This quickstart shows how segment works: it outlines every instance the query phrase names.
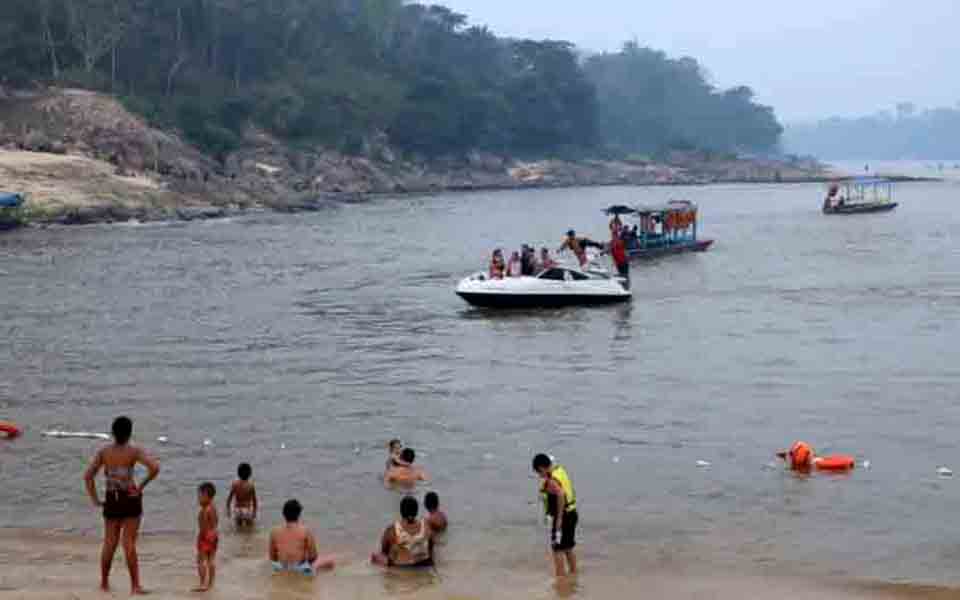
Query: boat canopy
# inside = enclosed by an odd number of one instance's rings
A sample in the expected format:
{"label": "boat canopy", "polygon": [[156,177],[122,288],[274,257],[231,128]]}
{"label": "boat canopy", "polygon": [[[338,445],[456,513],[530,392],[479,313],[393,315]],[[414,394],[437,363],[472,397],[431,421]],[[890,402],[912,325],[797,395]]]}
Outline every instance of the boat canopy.
{"label": "boat canopy", "polygon": [[21,206],[25,200],[21,194],[0,192],[0,208],[15,208]]}
{"label": "boat canopy", "polygon": [[674,200],[662,205],[650,205],[630,207],[622,205],[615,205],[603,210],[606,215],[637,215],[641,216],[650,215],[660,215],[670,213],[688,213],[697,211],[697,205],[689,201],[681,200]]}

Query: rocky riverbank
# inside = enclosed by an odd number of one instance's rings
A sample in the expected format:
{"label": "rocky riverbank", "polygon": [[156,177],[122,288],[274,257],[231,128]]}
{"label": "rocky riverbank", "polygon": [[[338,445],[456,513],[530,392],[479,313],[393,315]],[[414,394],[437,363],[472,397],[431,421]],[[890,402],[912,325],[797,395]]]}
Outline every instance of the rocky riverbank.
{"label": "rocky riverbank", "polygon": [[322,147],[291,147],[261,131],[249,129],[240,150],[214,160],[172,133],[153,128],[111,96],[80,90],[55,89],[29,92],[0,91],[0,190],[27,193],[29,202],[22,219],[35,223],[82,223],[139,220],[216,218],[255,208],[289,211],[315,210],[341,200],[355,201],[373,194],[426,193],[445,191],[612,185],[682,185],[733,182],[789,182],[822,181],[831,175],[814,161],[755,159],[711,156],[703,153],[676,153],[660,161],[638,158],[631,160],[523,160],[483,153],[428,160],[399,157],[383,140],[371,139],[360,156],[350,156]]}

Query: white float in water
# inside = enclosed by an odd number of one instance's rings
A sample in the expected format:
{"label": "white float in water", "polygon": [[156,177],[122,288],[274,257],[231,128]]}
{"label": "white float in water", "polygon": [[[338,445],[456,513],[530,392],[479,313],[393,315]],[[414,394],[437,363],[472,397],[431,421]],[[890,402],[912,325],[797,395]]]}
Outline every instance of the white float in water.
{"label": "white float in water", "polygon": [[863,469],[868,470],[871,468],[871,462],[868,460],[864,460],[862,463],[862,465]]}
{"label": "white float in water", "polygon": [[41,434],[46,437],[59,438],[92,439],[105,440],[110,440],[111,438],[108,434],[104,433],[67,431],[55,430],[47,431]]}
{"label": "white float in water", "polygon": [[612,458],[612,462],[616,464],[620,462],[620,460],[621,460],[619,456],[615,456]]}
{"label": "white float in water", "polygon": [[213,444],[212,440],[208,439],[204,439],[203,442],[203,446],[206,447],[212,446]]}
{"label": "white float in water", "polygon": [[169,442],[169,438],[166,436],[158,436],[157,438],[157,442],[163,444],[165,444]]}
{"label": "white float in water", "polygon": [[711,463],[707,461],[703,460],[699,460],[695,462],[697,467],[706,468],[711,466]]}
{"label": "white float in water", "polygon": [[938,476],[945,478],[954,476],[952,470],[944,466],[942,466],[937,468],[936,472],[937,472]]}

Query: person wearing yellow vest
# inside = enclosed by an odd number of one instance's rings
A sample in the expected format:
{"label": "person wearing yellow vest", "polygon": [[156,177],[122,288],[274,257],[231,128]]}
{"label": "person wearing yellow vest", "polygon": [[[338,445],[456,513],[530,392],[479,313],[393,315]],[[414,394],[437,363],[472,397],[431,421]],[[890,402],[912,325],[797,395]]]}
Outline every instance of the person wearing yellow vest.
{"label": "person wearing yellow vest", "polygon": [[562,577],[567,573],[574,574],[578,570],[574,549],[576,545],[575,536],[578,519],[576,496],[572,482],[566,470],[560,465],[554,465],[550,457],[544,454],[537,454],[532,461],[533,470],[544,480],[538,489],[543,501],[545,514],[551,518],[550,545],[553,552],[554,564],[557,576]]}

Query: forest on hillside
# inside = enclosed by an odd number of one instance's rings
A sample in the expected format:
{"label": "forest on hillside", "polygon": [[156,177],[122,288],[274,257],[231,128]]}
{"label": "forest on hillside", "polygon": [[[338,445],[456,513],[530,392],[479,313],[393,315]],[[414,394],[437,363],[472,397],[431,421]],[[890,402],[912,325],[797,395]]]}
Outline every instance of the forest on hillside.
{"label": "forest on hillside", "polygon": [[782,130],[771,108],[757,104],[749,87],[716,90],[694,58],[675,58],[630,42],[619,52],[587,55],[566,41],[501,38],[448,8],[386,0],[5,0],[0,5],[0,85],[9,87],[48,84],[85,87],[115,93],[127,106],[160,126],[178,128],[202,148],[221,155],[239,146],[245,129],[252,123],[291,143],[324,144],[351,153],[364,152],[368,141],[377,136],[403,152],[424,156],[453,155],[478,150],[517,155],[603,155],[652,154],[672,149],[699,149],[723,152],[768,152],[776,150]]}
{"label": "forest on hillside", "polygon": [[813,155],[826,160],[860,159],[879,160],[954,160],[960,157],[960,101],[955,108],[940,108],[919,110],[914,103],[904,102],[897,105],[895,111],[884,111],[873,115],[856,118],[836,117],[813,123],[791,124],[784,135],[784,146],[790,151],[798,154]]}

